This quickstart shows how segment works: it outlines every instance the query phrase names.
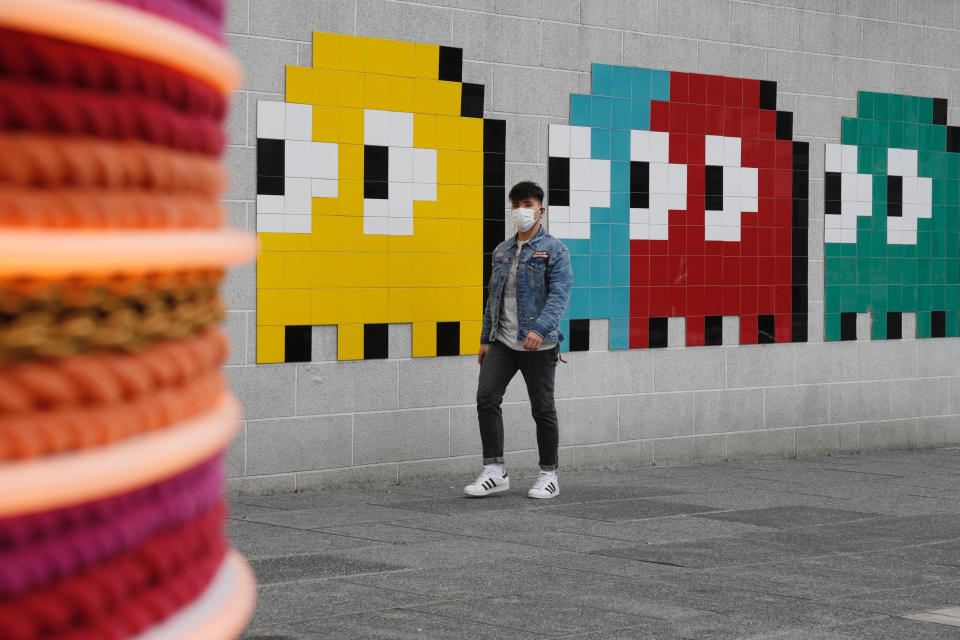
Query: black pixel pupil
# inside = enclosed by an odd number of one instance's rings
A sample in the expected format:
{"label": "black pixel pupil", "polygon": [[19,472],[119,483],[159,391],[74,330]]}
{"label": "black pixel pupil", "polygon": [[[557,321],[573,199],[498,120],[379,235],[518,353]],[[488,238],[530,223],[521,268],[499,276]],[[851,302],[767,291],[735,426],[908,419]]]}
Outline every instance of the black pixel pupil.
{"label": "black pixel pupil", "polygon": [[902,177],[890,175],[887,179],[887,213],[888,217],[902,217]]}
{"label": "black pixel pupil", "polygon": [[723,167],[709,165],[705,167],[705,209],[715,211],[723,211]]}
{"label": "black pixel pupil", "polygon": [[562,206],[569,206],[570,170],[570,163],[569,158],[561,157],[549,157],[548,162],[549,200],[549,205]]}
{"label": "black pixel pupil", "polygon": [[649,194],[650,190],[649,179],[649,163],[644,161],[631,161],[630,166],[630,208],[649,208]]}
{"label": "black pixel pupil", "polygon": [[825,213],[829,215],[841,215],[841,201],[842,197],[841,190],[841,174],[838,172],[827,172],[825,175]]}
{"label": "black pixel pupil", "polygon": [[388,199],[388,162],[389,150],[387,146],[364,145],[364,199]]}

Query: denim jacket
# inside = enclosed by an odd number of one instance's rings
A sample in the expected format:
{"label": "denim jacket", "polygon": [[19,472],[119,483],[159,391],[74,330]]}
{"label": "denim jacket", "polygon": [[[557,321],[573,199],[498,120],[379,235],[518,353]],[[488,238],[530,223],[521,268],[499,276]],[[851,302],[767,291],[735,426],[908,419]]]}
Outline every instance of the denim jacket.
{"label": "denim jacket", "polygon": [[[569,250],[561,241],[546,233],[542,226],[537,234],[523,246],[518,262],[516,275],[518,323],[518,341],[522,342],[530,330],[536,331],[547,342],[558,342],[565,339],[559,329],[559,321],[568,303],[573,279]],[[493,252],[491,276],[488,284],[489,296],[484,312],[480,344],[489,344],[496,339],[504,286],[517,249],[517,238],[516,234],[499,244]]]}

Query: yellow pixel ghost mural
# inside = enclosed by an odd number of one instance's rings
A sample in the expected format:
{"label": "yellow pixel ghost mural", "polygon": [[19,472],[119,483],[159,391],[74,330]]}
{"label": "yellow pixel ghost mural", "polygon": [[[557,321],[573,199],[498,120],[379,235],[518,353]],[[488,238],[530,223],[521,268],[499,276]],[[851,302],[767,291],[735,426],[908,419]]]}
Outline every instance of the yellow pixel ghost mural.
{"label": "yellow pixel ghost mural", "polygon": [[312,326],[336,325],[339,360],[386,358],[388,351],[388,323],[411,323],[413,357],[477,353],[490,252],[503,239],[505,122],[483,118],[483,85],[461,82],[462,52],[459,48],[314,32],[312,68],[287,66],[285,102],[259,102],[257,120],[257,231],[261,246],[257,269],[257,363],[310,361]]}

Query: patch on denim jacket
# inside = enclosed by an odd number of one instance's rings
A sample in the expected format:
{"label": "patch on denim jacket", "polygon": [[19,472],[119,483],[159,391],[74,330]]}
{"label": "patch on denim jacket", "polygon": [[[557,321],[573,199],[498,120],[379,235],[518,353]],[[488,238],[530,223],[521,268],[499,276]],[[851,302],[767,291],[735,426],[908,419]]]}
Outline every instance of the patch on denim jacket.
{"label": "patch on denim jacket", "polygon": [[549,252],[545,251],[537,251],[532,254],[531,258],[533,259],[540,258],[548,259],[549,257]]}
{"label": "patch on denim jacket", "polygon": [[494,258],[497,259],[501,259],[505,257],[506,253],[505,251],[498,251],[500,252],[496,252]]}

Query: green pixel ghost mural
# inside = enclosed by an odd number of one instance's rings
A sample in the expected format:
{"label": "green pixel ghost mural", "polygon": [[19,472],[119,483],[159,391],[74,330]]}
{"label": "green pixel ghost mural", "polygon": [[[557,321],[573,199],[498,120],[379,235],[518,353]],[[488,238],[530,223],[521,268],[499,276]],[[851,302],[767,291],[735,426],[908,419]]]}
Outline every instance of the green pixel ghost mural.
{"label": "green pixel ghost mural", "polygon": [[825,340],[856,340],[856,313],[872,313],[871,339],[894,339],[902,337],[902,313],[916,312],[916,338],[960,336],[960,128],[947,125],[947,100],[885,93],[859,92],[857,117],[842,118],[841,144],[825,145]]}

